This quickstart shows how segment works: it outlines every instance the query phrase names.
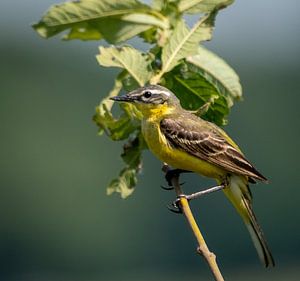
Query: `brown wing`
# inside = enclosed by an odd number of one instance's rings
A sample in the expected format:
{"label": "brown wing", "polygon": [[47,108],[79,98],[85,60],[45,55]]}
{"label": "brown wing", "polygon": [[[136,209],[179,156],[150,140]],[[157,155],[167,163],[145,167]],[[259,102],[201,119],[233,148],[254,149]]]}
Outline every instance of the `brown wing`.
{"label": "brown wing", "polygon": [[161,121],[160,126],[162,132],[173,147],[180,149],[194,156],[211,163],[231,172],[248,176],[249,177],[264,181],[268,180],[256,170],[253,166],[242,154],[239,149],[234,147],[231,140],[227,140],[226,137],[229,138],[226,134],[222,135],[220,129],[216,130],[214,126],[207,122],[199,119],[189,118],[191,116],[182,116],[178,118],[166,118]]}

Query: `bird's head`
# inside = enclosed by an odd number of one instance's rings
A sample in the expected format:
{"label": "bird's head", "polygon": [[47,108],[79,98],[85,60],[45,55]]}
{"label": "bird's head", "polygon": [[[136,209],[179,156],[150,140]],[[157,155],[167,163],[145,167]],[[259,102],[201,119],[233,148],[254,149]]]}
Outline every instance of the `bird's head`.
{"label": "bird's head", "polygon": [[176,108],[180,105],[179,99],[168,89],[159,85],[147,85],[149,86],[142,87],[128,93],[126,95],[120,96],[111,97],[112,100],[120,102],[128,102],[133,104],[141,111],[144,116],[147,116],[151,114],[161,112],[159,113],[165,114],[170,112]]}

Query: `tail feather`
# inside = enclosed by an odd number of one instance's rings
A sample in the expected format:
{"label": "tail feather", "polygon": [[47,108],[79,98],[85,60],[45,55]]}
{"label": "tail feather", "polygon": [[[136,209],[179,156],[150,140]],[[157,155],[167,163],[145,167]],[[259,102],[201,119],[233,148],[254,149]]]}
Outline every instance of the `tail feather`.
{"label": "tail feather", "polygon": [[245,205],[248,213],[249,215],[249,220],[247,219],[244,220],[251,237],[258,254],[260,259],[266,267],[275,265],[274,260],[268,246],[262,230],[253,212],[252,208],[244,198],[243,200]]}
{"label": "tail feather", "polygon": [[248,181],[246,177],[235,175],[230,176],[229,186],[224,191],[226,195],[237,210],[243,219],[246,226],[249,232],[260,259],[265,266],[266,267],[275,265],[274,260],[268,246],[262,230],[258,223],[252,208],[251,199],[251,194],[248,185]]}

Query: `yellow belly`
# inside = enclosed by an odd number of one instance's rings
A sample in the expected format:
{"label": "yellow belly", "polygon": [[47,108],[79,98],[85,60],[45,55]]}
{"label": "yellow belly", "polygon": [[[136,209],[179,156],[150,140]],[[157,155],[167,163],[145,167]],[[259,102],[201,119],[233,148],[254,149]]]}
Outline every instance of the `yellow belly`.
{"label": "yellow belly", "polygon": [[162,161],[175,168],[191,171],[202,175],[207,177],[219,179],[224,177],[227,174],[224,170],[216,166],[189,154],[181,150],[175,149],[170,146],[167,141],[165,137],[161,132],[159,126],[159,122],[152,122],[148,120],[144,120],[142,123],[142,132],[146,142],[148,146],[152,153]]}

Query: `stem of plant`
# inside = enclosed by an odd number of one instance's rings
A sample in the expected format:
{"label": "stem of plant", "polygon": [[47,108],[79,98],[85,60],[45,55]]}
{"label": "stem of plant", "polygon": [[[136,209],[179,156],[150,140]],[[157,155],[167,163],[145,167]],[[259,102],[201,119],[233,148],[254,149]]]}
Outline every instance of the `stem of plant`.
{"label": "stem of plant", "polygon": [[[179,182],[179,174],[174,174],[171,180],[173,186],[177,197],[180,199],[179,203],[182,211],[187,220],[198,243],[197,251],[206,261],[214,277],[215,281],[224,281],[223,277],[216,261],[216,255],[210,251],[200,230],[194,217],[188,202],[187,198],[185,198]],[[164,164],[163,169],[165,173],[171,169],[168,165]]]}

